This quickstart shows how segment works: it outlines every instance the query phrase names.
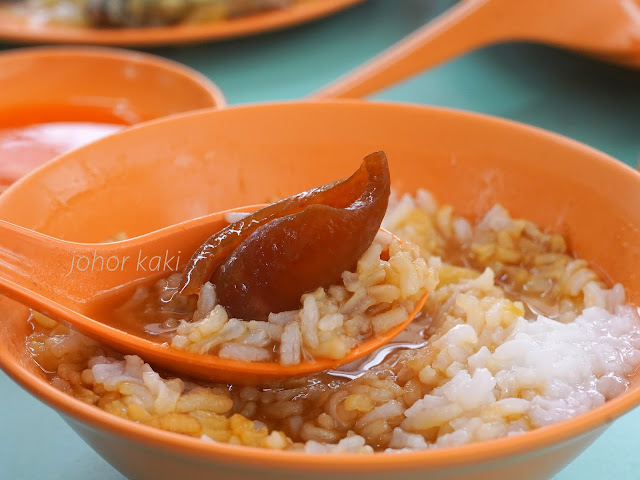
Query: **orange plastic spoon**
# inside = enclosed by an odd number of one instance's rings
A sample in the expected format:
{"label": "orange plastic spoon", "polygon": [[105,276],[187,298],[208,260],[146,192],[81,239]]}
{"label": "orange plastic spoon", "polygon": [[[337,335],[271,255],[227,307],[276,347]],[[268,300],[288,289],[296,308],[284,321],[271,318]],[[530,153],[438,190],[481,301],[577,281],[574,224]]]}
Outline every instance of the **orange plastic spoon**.
{"label": "orange plastic spoon", "polygon": [[568,48],[614,61],[640,67],[640,4],[631,0],[467,0],[454,6],[438,18],[413,33],[367,63],[311,95],[317,98],[360,98],[394,84],[437,64],[477,48],[504,41],[533,41]]}
{"label": "orange plastic spoon", "polygon": [[176,373],[216,381],[257,384],[334,368],[357,359],[387,343],[404,329],[420,311],[426,298],[422,298],[406,321],[383,335],[372,337],[355,348],[342,360],[321,360],[285,367],[276,362],[251,363],[186,352],[139,337],[96,320],[108,318],[110,309],[133,293],[135,287],[179,270],[194,250],[212,234],[228,224],[224,216],[231,211],[250,211],[258,208],[254,206],[220,212],[181,223],[125,241],[95,244],[67,242],[0,220],[0,292],[30,307],[118,350],[142,356],[146,361]]}

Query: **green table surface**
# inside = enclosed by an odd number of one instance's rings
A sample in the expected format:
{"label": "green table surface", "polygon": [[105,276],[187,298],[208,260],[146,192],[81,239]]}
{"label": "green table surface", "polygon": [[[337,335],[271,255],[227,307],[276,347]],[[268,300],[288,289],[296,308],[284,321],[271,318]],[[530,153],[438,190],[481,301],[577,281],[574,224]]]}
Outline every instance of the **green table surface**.
{"label": "green table surface", "polygon": [[[447,63],[377,95],[375,99],[444,106],[486,113],[531,124],[569,136],[606,152],[631,166],[637,166],[640,150],[640,73],[547,47],[524,44],[506,44],[483,49]],[[451,0],[370,0],[364,4],[331,18],[284,31],[221,43],[153,49],[149,51],[184,63],[204,73],[221,87],[231,105],[263,101],[301,98],[369,58],[452,5]],[[22,390],[0,372],[0,479],[89,479],[120,480],[124,478],[81,441],[54,412]],[[557,476],[555,480],[600,479],[640,479],[640,458],[636,446],[640,438],[640,410],[635,410],[615,422],[600,439]]]}

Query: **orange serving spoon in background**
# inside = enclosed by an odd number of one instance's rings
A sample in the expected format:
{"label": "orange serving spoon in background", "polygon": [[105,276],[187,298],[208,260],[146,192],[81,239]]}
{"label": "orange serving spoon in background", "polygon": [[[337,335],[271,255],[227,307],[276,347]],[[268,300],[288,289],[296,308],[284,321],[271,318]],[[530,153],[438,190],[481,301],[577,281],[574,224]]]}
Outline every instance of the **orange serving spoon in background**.
{"label": "orange serving spoon in background", "polygon": [[[203,379],[240,384],[260,384],[334,368],[360,358],[387,343],[402,331],[422,309],[427,294],[418,302],[406,321],[383,334],[366,340],[341,360],[322,359],[285,367],[276,362],[246,362],[186,352],[140,337],[97,320],[109,318],[112,307],[130,296],[136,287],[156,280],[180,269],[186,260],[212,233],[227,226],[226,215],[231,212],[255,210],[259,206],[253,206],[219,212],[184,222],[124,241],[98,244],[77,243],[61,240],[0,220],[0,292],[31,308],[65,324],[120,351],[141,356],[148,362],[173,372]],[[161,259],[152,262],[153,257]]]}
{"label": "orange serving spoon in background", "polygon": [[571,49],[618,63],[640,67],[640,1],[631,0],[464,0],[362,66],[315,92],[312,96],[316,98],[360,98],[385,88],[440,63],[483,46],[506,41],[533,41]]}

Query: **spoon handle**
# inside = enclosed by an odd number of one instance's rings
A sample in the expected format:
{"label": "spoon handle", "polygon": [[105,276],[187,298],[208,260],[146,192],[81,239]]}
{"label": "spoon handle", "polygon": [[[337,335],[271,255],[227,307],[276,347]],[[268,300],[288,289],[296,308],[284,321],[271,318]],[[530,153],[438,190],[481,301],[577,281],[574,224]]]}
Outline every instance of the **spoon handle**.
{"label": "spoon handle", "polygon": [[64,242],[34,231],[0,220],[0,292],[26,304],[30,304],[29,298],[32,292],[49,299],[54,298],[57,293],[57,285],[64,284],[63,279],[71,267],[72,251]]}
{"label": "spoon handle", "polygon": [[311,98],[360,98],[383,89],[435,65],[479,47],[503,40],[509,37],[509,32],[504,28],[500,28],[500,21],[491,15],[496,3],[491,0],[468,0],[459,3],[434,20],[428,23],[365,64],[332,83],[311,94]]}
{"label": "spoon handle", "polygon": [[93,302],[118,291],[123,287],[132,287],[180,271],[193,251],[211,235],[227,225],[226,214],[234,211],[258,208],[255,205],[229,211],[218,212],[183,222],[130,239],[114,243],[76,243],[58,239],[0,220],[0,293],[5,294],[24,304],[36,309],[47,300],[77,311],[84,311]]}
{"label": "spoon handle", "polygon": [[[180,230],[166,232],[162,230],[131,241],[105,244],[76,243],[58,239],[0,219],[0,292],[35,309],[49,301],[79,311],[83,310],[92,299],[115,288],[152,275],[158,276],[156,271],[149,271],[148,264],[137,269],[133,252],[150,252],[158,257],[156,263],[161,264],[160,249],[169,251],[163,243],[175,236],[179,236]],[[127,268],[121,263],[128,258]]]}
{"label": "spoon handle", "polygon": [[440,16],[414,32],[362,66],[311,94],[311,98],[360,98],[381,90],[431,67],[480,47],[504,41],[523,40],[540,42],[574,49],[597,55],[623,55],[640,49],[640,8],[631,0],[515,0],[463,0]]}

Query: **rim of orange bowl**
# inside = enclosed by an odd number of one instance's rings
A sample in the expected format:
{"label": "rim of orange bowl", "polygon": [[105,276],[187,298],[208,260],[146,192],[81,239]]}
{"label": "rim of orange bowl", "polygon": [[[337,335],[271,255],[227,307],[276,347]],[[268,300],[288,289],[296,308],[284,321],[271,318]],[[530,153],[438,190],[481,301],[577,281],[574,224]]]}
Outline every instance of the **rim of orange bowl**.
{"label": "rim of orange bowl", "polygon": [[[136,62],[150,65],[171,75],[177,75],[192,82],[203,89],[211,98],[213,105],[205,108],[214,108],[219,109],[227,106],[226,98],[220,88],[205,75],[190,67],[181,63],[148,53],[123,48],[104,46],[36,46],[20,47],[0,52],[0,64],[6,60],[25,59],[25,60],[44,55],[63,57],[87,57]],[[181,114],[189,112],[178,112]]]}
{"label": "rim of orange bowl", "polygon": [[[352,453],[314,453],[282,451],[209,442],[200,439],[139,424],[133,421],[121,418],[67,395],[14,361],[6,346],[0,343],[0,366],[15,381],[38,399],[73,419],[105,431],[166,450],[170,450],[189,457],[229,464],[241,463],[250,467],[268,467],[285,471],[332,472],[410,471],[430,467],[439,468],[489,462],[511,455],[533,451],[562,443],[609,424],[622,415],[640,404],[640,388],[634,387],[602,405],[570,419],[513,436],[463,445],[409,452],[364,454]],[[365,102],[357,100],[318,100],[261,103],[220,110],[220,114],[232,110],[284,107],[300,104],[330,108],[341,105],[374,108],[404,109],[411,111],[430,111],[436,114],[490,123],[498,128],[516,130],[546,142],[553,142],[580,151],[594,161],[623,174],[635,176],[640,189],[640,173],[605,153],[564,136],[518,122],[487,115],[455,109],[422,106],[395,102]],[[114,135],[126,135],[138,129],[152,128],[155,123],[178,120],[183,117],[209,116],[218,109],[205,109],[150,121]],[[46,164],[37,170],[47,168]]]}

